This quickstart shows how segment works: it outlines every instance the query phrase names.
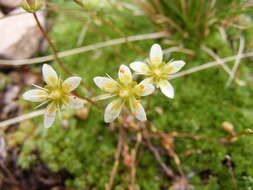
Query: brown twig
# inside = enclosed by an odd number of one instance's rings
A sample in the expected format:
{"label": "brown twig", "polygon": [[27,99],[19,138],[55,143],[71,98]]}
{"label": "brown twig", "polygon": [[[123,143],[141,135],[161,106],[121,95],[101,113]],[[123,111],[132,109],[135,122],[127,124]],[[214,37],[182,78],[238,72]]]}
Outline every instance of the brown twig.
{"label": "brown twig", "polygon": [[154,4],[158,10],[160,14],[164,14],[164,13],[160,0],[152,0]]}
{"label": "brown twig", "polygon": [[115,153],[114,160],[115,160],[114,163],[112,170],[110,174],[110,178],[108,184],[106,184],[106,190],[111,190],[113,186],[115,177],[117,173],[118,169],[119,162],[121,153],[122,151],[124,136],[124,132],[122,127],[121,126],[119,127],[118,142],[117,149]]}
{"label": "brown twig", "polygon": [[13,175],[11,171],[9,171],[9,170],[6,166],[1,160],[0,163],[0,170],[2,170],[5,175],[3,176],[8,176],[7,179],[9,178],[11,182],[12,183],[17,186],[20,186],[20,184]]}
{"label": "brown twig", "polygon": [[[246,135],[253,135],[253,131],[244,131],[242,132],[241,132],[233,136],[230,136],[226,138],[210,138],[206,136],[200,135],[191,134],[183,133],[179,133],[175,132],[168,134],[168,135],[172,137],[191,138],[195,140],[198,140],[203,139],[207,140],[211,142],[215,142],[219,143],[226,144],[233,142],[234,140],[235,139],[241,136]],[[158,134],[158,136],[160,135],[162,134]]]}
{"label": "brown twig", "polygon": [[67,75],[72,75],[72,73],[67,70],[67,69],[61,61],[59,57],[58,58],[58,54],[55,46],[49,37],[47,33],[42,26],[38,18],[36,13],[32,13],[36,22],[37,25],[43,35],[47,41],[52,50],[53,55],[55,59],[55,60],[62,69]]}
{"label": "brown twig", "polygon": [[129,190],[135,190],[135,186],[136,172],[136,167],[137,153],[139,148],[142,141],[142,135],[141,133],[137,133],[136,143],[134,148],[131,153],[131,156],[133,160],[133,163],[131,164],[130,181]]}
{"label": "brown twig", "polygon": [[175,151],[173,141],[174,140],[172,136],[160,133],[159,132],[159,136],[162,141],[162,143],[164,147],[168,152],[169,155],[173,158],[175,162],[177,167],[180,174],[183,179],[186,179],[181,164],[181,162],[176,152]]}
{"label": "brown twig", "polygon": [[51,9],[56,12],[60,12],[69,16],[80,21],[86,22],[87,20],[83,17],[79,15],[81,14],[76,14],[79,10],[79,12],[82,11],[79,7],[78,10],[74,10],[75,12],[74,14],[73,11],[69,11],[69,10],[58,5],[54,3],[50,2],[46,2],[47,7],[51,10]]}
{"label": "brown twig", "polygon": [[75,91],[73,91],[72,94],[77,97],[90,103],[96,107],[100,109],[102,107],[98,107],[100,106],[92,100],[86,97],[80,95]]}
{"label": "brown twig", "polygon": [[190,134],[184,133],[180,133],[175,132],[168,134],[168,135],[172,137],[185,138],[191,138],[195,140],[198,140],[203,139],[207,140],[211,142],[215,142],[225,144],[229,143],[231,141],[227,138],[210,138],[206,136],[200,135]]}
{"label": "brown twig", "polygon": [[159,164],[164,171],[167,176],[172,179],[174,179],[176,175],[175,175],[174,171],[165,164],[162,160],[161,156],[159,152],[156,148],[151,142],[150,139],[149,134],[145,133],[143,133],[143,137],[145,138],[146,142],[146,144],[149,149],[154,155]]}

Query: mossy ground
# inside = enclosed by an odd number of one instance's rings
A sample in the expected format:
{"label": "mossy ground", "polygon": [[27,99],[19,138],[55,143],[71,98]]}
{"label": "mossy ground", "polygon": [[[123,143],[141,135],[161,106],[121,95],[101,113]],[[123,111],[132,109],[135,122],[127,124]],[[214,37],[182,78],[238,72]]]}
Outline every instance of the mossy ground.
{"label": "mossy ground", "polygon": [[[253,127],[253,104],[252,97],[253,91],[252,68],[251,59],[243,60],[239,70],[239,78],[247,83],[244,87],[234,83],[228,88],[224,88],[229,75],[220,67],[215,67],[191,74],[171,81],[175,89],[175,98],[171,100],[166,98],[160,93],[155,94],[151,99],[146,98],[143,102],[151,101],[151,109],[147,109],[147,117],[156,127],[158,131],[188,133],[216,138],[227,137],[227,133],[221,128],[222,121],[230,121],[235,127],[235,131],[240,132]],[[34,159],[28,159],[34,149],[38,150],[42,159],[52,171],[68,170],[74,177],[67,180],[66,185],[82,189],[90,187],[95,190],[102,190],[109,179],[109,173],[113,164],[113,157],[117,142],[116,136],[103,121],[103,113],[92,107],[89,116],[86,120],[80,120],[73,117],[71,111],[65,112],[62,117],[66,118],[67,128],[62,127],[59,120],[48,130],[43,129],[41,119],[37,119],[38,128],[32,136],[26,140],[21,153],[19,162],[24,168],[33,163]],[[236,141],[228,145],[208,141],[183,138],[176,139],[175,148],[182,162],[182,166],[186,174],[193,174],[189,182],[198,190],[210,190],[233,189],[228,167],[223,163],[227,154],[232,158],[234,175],[240,190],[253,190],[253,171],[252,167],[253,155],[253,136],[242,136]],[[122,44],[64,58],[62,60],[68,69],[82,77],[84,82],[90,86],[95,87],[92,80],[94,76],[109,74],[115,78],[119,64],[127,64],[136,60],[143,60],[144,58],[131,49],[126,44]],[[137,184],[144,190],[168,189],[171,184],[162,174],[160,167],[150,152],[143,146],[140,150],[138,158],[137,175]],[[63,14],[58,14],[53,20],[54,26],[50,34],[59,51],[74,48],[84,23]],[[156,27],[141,15],[133,20],[118,16],[116,11],[110,14],[115,25],[129,35],[133,35],[152,32],[156,31]],[[88,29],[83,45],[95,43],[119,37],[115,32],[105,26],[92,24]],[[220,35],[215,33],[206,42],[207,46],[216,48],[218,54],[222,57],[233,55],[233,51],[226,43],[222,41]],[[172,53],[171,57],[178,59],[185,59],[187,64],[183,70],[200,65],[212,60],[201,51],[192,61],[180,53]],[[118,177],[117,176],[115,189],[122,190],[128,185],[125,179],[128,171],[121,165]],[[146,40],[139,42],[134,42],[148,55],[149,48],[155,42],[160,42],[163,48],[170,47],[162,40]],[[166,164],[170,165],[176,170],[173,160],[164,154],[163,158]],[[201,178],[206,172],[211,178],[204,184]],[[197,150],[188,156],[183,155],[187,150]],[[69,8],[77,8],[71,3],[63,4]],[[156,112],[156,108],[162,109],[163,115]],[[62,73],[55,63],[52,64]],[[251,36],[250,31],[245,36]],[[33,67],[39,69],[38,65]],[[232,30],[230,35],[234,35]]]}

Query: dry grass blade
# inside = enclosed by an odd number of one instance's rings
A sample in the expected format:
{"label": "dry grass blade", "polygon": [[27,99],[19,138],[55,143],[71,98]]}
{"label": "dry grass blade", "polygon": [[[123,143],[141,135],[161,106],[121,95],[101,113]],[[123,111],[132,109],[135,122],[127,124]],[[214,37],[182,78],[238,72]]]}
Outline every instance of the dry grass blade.
{"label": "dry grass blade", "polygon": [[45,110],[43,109],[44,110],[40,110],[36,111],[26,114],[10,119],[2,122],[0,122],[0,127],[3,128],[1,127],[6,127],[10,125],[15,124],[19,122],[33,118],[44,114]]}
{"label": "dry grass blade", "polygon": [[[164,32],[157,32],[155,33],[145,34],[127,37],[125,38],[120,38],[103,42],[95,44],[85,46],[61,52],[58,53],[59,58],[63,58],[64,57],[73,55],[98,49],[101,48],[112,46],[129,42],[145,40],[150,39],[156,39],[161,38],[168,37],[168,33]],[[48,55],[50,56],[39,57],[30,59],[14,60],[8,60],[0,59],[0,65],[20,66],[23,65],[31,64],[40,63],[46,62],[54,60],[54,56],[52,55]]]}
{"label": "dry grass blade", "polygon": [[173,142],[174,140],[172,136],[166,134],[160,133],[159,136],[161,139],[163,147],[166,149],[169,155],[170,156],[174,159],[174,163],[175,162],[179,172],[182,178],[185,179],[185,175],[183,169],[181,165],[181,162],[174,148],[174,142]]}
{"label": "dry grass blade", "polygon": [[184,48],[180,47],[173,47],[163,50],[164,55],[165,54],[168,54],[172,52],[179,52],[189,55],[193,56],[194,54],[195,56],[195,52],[189,49]]}
{"label": "dry grass blade", "polygon": [[[228,62],[235,60],[237,58],[237,54],[236,56],[227,57],[222,59],[218,62],[217,61],[209,62],[205,64],[189,69],[178,73],[173,75],[173,76],[170,77],[170,79],[174,79],[177,78],[197,72],[203,70],[213,67],[218,66],[222,63],[221,62],[225,63]],[[245,53],[241,55],[241,59],[246,58],[252,57],[253,56],[253,52],[247,52],[249,53]]]}
{"label": "dry grass blade", "polygon": [[218,55],[209,48],[205,46],[202,46],[201,49],[207,53],[207,54],[213,58],[218,62],[220,63],[220,64],[223,68],[228,74],[230,76],[232,76],[232,72],[230,68],[224,63]]}
{"label": "dry grass blade", "polygon": [[162,160],[161,156],[159,152],[156,148],[151,142],[150,139],[149,134],[143,134],[143,136],[145,139],[147,143],[147,146],[149,149],[154,155],[156,160],[157,160],[161,167],[164,171],[166,175],[170,178],[173,178],[171,179],[175,178],[175,174],[173,170],[166,165]]}
{"label": "dry grass blade", "polygon": [[228,87],[231,83],[235,77],[238,69],[241,62],[242,55],[244,48],[245,44],[245,40],[244,37],[241,36],[240,39],[240,43],[238,53],[236,58],[235,63],[232,70],[232,74],[226,84],[226,87]]}

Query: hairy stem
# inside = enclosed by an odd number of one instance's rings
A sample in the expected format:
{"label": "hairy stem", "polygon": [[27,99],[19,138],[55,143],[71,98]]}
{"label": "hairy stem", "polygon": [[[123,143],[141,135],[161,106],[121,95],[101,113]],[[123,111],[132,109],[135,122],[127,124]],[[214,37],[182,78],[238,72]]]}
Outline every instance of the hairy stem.
{"label": "hairy stem", "polygon": [[61,61],[59,57],[55,46],[49,37],[47,33],[42,26],[38,18],[36,13],[32,13],[36,22],[37,25],[43,35],[47,41],[52,50],[53,54],[55,60],[65,73],[69,75],[72,75],[72,73],[68,71],[64,65]]}

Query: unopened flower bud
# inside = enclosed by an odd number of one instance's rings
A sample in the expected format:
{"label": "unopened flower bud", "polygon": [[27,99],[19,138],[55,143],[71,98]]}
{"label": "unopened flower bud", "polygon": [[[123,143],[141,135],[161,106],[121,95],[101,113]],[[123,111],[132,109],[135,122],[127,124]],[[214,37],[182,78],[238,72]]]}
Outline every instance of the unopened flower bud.
{"label": "unopened flower bud", "polygon": [[44,0],[22,0],[20,6],[26,11],[30,13],[34,13],[40,9],[43,5],[44,4]]}
{"label": "unopened flower bud", "polygon": [[236,131],[235,133],[233,124],[227,121],[224,121],[221,126],[224,130],[232,136],[236,136]]}

